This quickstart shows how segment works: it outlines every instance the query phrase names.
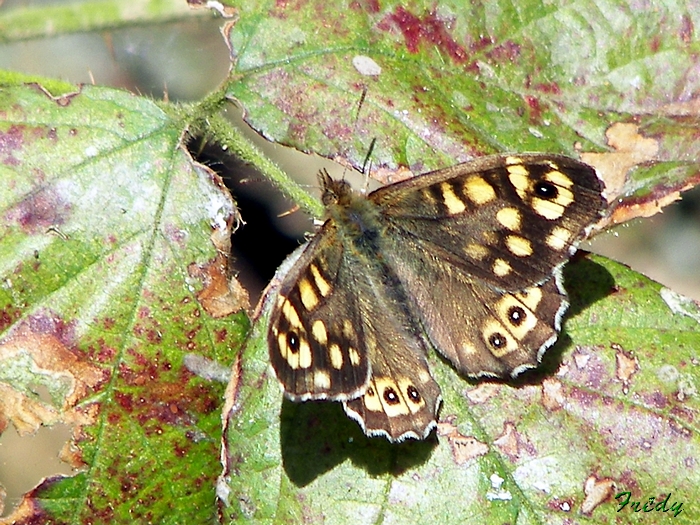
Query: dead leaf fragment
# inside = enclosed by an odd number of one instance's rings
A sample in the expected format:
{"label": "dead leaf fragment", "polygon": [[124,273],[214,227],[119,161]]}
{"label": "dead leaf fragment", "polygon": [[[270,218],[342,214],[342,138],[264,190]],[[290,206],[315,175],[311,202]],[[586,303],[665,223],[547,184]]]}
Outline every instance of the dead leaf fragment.
{"label": "dead leaf fragment", "polygon": [[500,389],[500,384],[485,382],[479,384],[477,387],[467,391],[466,394],[467,398],[474,404],[482,404],[497,394]]}
{"label": "dead leaf fragment", "polygon": [[473,459],[488,453],[488,446],[484,443],[472,436],[466,436],[460,433],[450,420],[438,423],[438,434],[446,437],[451,448],[454,462],[459,465],[462,465]]}
{"label": "dead leaf fragment", "polygon": [[617,343],[613,343],[611,346],[616,352],[616,373],[617,379],[621,381],[623,385],[623,393],[627,394],[629,390],[629,384],[632,377],[639,369],[639,365],[638,361],[631,353],[624,351],[622,347]]}
{"label": "dead leaf fragment", "polygon": [[215,259],[203,265],[193,263],[188,266],[189,276],[202,282],[203,287],[196,295],[198,301],[204,310],[214,318],[222,318],[249,307],[249,297],[247,292],[236,278],[227,278],[228,261],[225,255],[219,253]]}
{"label": "dead leaf fragment", "polygon": [[659,150],[659,143],[654,139],[645,137],[639,134],[637,124],[618,122],[611,125],[606,132],[607,143],[615,151],[603,153],[581,153],[581,160],[595,167],[605,182],[605,190],[607,199],[610,203],[620,195],[626,181],[626,175],[631,168],[642,163],[654,160]]}
{"label": "dead leaf fragment", "polygon": [[613,480],[608,478],[598,479],[592,474],[586,481],[584,485],[584,490],[585,498],[581,506],[581,512],[585,515],[589,515],[602,503],[611,498],[615,490],[615,484]]}
{"label": "dead leaf fragment", "polygon": [[[82,424],[86,413],[73,410],[76,405],[106,379],[104,371],[79,358],[80,354],[72,351],[55,334],[35,332],[31,325],[41,325],[39,321],[27,323],[20,327],[16,332],[0,343],[0,366],[5,370],[14,369],[13,375],[19,379],[11,385],[0,383],[0,419],[6,419],[12,422],[21,436],[35,432],[41,425],[50,425],[60,421],[70,425],[77,423]],[[40,396],[26,390],[33,390],[39,386],[47,388],[50,392],[52,398],[50,402],[42,400]]]}
{"label": "dead leaf fragment", "polygon": [[542,402],[545,408],[550,411],[560,410],[564,405],[563,387],[561,381],[549,378],[542,381]]}

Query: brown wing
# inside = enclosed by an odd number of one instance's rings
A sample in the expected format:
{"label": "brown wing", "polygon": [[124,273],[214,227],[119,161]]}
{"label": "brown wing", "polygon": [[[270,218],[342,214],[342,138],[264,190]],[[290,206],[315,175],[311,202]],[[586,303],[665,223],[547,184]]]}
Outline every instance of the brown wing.
{"label": "brown wing", "polygon": [[[497,290],[450,265],[435,265],[425,251],[421,256],[416,248],[404,242],[402,246],[402,259],[396,262],[397,274],[412,300],[413,309],[434,347],[454,364],[460,372],[472,376],[514,376],[526,369],[536,366],[547,348],[555,342],[561,326],[561,319],[568,305],[565,293],[560,281],[560,271],[543,283],[533,284],[519,291],[506,292]],[[412,264],[406,264],[406,252],[413,252]],[[396,252],[387,251],[387,260]]]}
{"label": "brown wing", "polygon": [[335,227],[327,222],[308,244],[283,280],[273,306],[269,323],[268,346],[272,367],[286,394],[292,400],[324,399],[343,400],[358,397],[366,390],[370,374],[369,353],[362,335],[362,326],[355,326],[350,318],[359,309],[359,300],[356,287],[342,285],[342,281],[348,273],[342,246],[337,243]]}
{"label": "brown wing", "polygon": [[508,376],[536,365],[544,352],[556,339],[563,315],[568,305],[560,277],[561,267],[602,212],[606,203],[601,195],[602,185],[593,169],[572,159],[554,156],[525,155],[517,157],[487,157],[476,163],[461,165],[422,176],[372,193],[369,198],[380,206],[385,229],[381,250],[388,267],[392,268],[412,302],[412,308],[434,346],[461,371],[469,375]]}
{"label": "brown wing", "polygon": [[515,157],[495,156],[437,171],[377,190],[368,197],[382,208],[382,216],[397,239],[414,239],[413,245],[458,268],[465,274],[481,280],[500,290],[518,290],[550,278],[554,270],[571,256],[577,244],[601,215],[606,203],[601,195],[602,184],[591,166],[565,157],[548,155],[522,155]]}

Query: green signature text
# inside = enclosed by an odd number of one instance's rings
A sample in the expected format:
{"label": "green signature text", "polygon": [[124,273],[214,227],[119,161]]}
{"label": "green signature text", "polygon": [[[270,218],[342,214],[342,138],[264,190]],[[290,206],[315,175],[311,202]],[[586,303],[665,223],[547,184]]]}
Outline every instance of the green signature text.
{"label": "green signature text", "polygon": [[661,512],[667,512],[672,511],[674,518],[681,512],[682,502],[675,502],[669,505],[669,501],[671,497],[671,493],[669,492],[666,498],[655,503],[655,497],[650,497],[647,502],[642,503],[642,501],[631,501],[631,492],[626,491],[615,494],[615,499],[619,500],[619,504],[620,506],[617,512],[621,511],[628,505],[635,512],[650,512],[654,511]]}

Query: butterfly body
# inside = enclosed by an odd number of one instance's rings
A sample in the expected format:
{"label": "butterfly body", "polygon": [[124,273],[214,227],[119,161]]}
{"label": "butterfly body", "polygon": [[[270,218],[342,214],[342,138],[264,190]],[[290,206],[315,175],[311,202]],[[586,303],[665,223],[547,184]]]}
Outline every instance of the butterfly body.
{"label": "butterfly body", "polygon": [[367,435],[382,435],[393,441],[426,437],[436,425],[441,398],[440,389],[429,370],[426,356],[432,347],[442,354],[464,375],[507,377],[536,366],[545,350],[555,342],[567,304],[560,268],[605,208],[601,183],[592,168],[569,158],[549,155],[491,156],[382,187],[365,197],[354,193],[348,184],[321,174],[326,221],[282,281],[271,315],[268,341],[272,366],[287,396],[293,400],[326,399],[342,401],[347,414],[358,421]]}

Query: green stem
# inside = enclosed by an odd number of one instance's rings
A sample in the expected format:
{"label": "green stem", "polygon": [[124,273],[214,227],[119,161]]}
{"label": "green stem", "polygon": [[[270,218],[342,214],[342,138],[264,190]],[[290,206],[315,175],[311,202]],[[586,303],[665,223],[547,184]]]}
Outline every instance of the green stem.
{"label": "green stem", "polygon": [[275,185],[291,200],[307,213],[315,217],[321,217],[323,213],[323,205],[300,186],[282,170],[254,144],[226,120],[222,116],[217,114],[208,119],[208,128],[216,142],[223,146],[229,152],[245,162],[252,165]]}

